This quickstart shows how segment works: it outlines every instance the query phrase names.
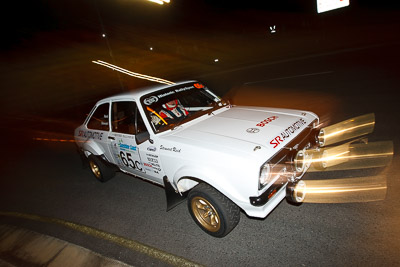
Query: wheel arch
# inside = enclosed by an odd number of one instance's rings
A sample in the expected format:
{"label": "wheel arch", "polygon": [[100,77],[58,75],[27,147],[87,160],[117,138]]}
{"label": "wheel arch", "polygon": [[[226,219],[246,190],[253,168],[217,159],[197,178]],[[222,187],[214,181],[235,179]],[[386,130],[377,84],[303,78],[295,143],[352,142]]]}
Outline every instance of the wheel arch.
{"label": "wheel arch", "polygon": [[82,149],[86,157],[87,157],[91,154],[96,155],[94,156],[99,156],[104,154],[104,152],[102,148],[96,143],[91,141],[87,141],[89,142],[85,142],[82,146]]}
{"label": "wheel arch", "polygon": [[222,173],[222,170],[218,171],[207,168],[208,169],[202,169],[195,166],[186,166],[177,171],[173,179],[173,185],[176,191],[181,195],[189,191],[193,188],[200,183],[205,183],[214,188],[224,195],[240,207],[241,207],[240,201],[242,197],[240,193],[229,181],[228,177]]}

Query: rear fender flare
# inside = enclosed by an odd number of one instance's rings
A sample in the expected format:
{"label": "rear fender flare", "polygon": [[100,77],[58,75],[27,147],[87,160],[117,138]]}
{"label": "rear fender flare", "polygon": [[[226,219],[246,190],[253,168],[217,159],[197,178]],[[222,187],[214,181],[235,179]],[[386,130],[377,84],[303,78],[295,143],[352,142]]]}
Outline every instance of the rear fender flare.
{"label": "rear fender flare", "polygon": [[97,156],[105,154],[102,148],[96,143],[92,141],[87,141],[82,145],[82,149],[87,157],[91,154],[92,154]]}

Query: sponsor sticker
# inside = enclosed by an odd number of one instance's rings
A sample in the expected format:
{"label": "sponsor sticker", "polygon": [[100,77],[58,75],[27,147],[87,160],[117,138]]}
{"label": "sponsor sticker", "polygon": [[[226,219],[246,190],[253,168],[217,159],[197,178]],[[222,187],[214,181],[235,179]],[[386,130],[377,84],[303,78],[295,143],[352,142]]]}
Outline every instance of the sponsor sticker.
{"label": "sponsor sticker", "polygon": [[256,126],[263,127],[265,126],[271,122],[279,118],[277,117],[279,116],[271,116],[266,119],[258,123]]}
{"label": "sponsor sticker", "polygon": [[245,131],[248,133],[258,133],[260,130],[261,129],[255,128],[249,128]]}
{"label": "sponsor sticker", "polygon": [[151,96],[147,98],[143,101],[145,105],[149,105],[148,106],[158,101],[158,98],[155,96]]}
{"label": "sponsor sticker", "polygon": [[102,140],[103,136],[103,133],[101,132],[85,131],[80,130],[78,134],[79,137],[83,137],[85,138],[98,140]]}
{"label": "sponsor sticker", "polygon": [[294,134],[297,131],[307,124],[305,120],[301,118],[299,119],[284,130],[281,134],[270,141],[270,144],[275,148],[282,143],[288,138]]}
{"label": "sponsor sticker", "polygon": [[154,152],[158,149],[154,146],[149,146],[151,147],[147,147],[147,150],[153,152]]}

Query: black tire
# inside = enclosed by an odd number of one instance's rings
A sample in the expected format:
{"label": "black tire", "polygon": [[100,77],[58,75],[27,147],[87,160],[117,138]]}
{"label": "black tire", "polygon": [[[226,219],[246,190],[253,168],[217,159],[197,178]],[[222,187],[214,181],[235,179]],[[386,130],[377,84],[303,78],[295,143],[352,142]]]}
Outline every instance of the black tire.
{"label": "black tire", "polygon": [[189,212],[196,223],[201,229],[212,236],[221,238],[225,236],[235,228],[240,219],[240,208],[228,198],[212,187],[204,183],[200,183],[189,192],[188,197],[188,206]]}
{"label": "black tire", "polygon": [[109,180],[115,176],[115,169],[110,166],[109,166],[100,158],[96,156],[92,155],[91,154],[88,158],[90,170],[97,180],[101,182],[105,182]]}

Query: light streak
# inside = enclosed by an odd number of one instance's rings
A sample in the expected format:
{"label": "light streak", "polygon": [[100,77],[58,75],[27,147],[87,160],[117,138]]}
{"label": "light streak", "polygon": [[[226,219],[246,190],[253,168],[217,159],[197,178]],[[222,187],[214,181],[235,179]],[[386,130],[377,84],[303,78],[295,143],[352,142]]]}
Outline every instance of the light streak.
{"label": "light streak", "polygon": [[60,139],[50,138],[33,138],[33,140],[38,141],[43,141],[58,142],[75,142],[75,140]]}
{"label": "light streak", "polygon": [[354,138],[374,132],[373,131],[375,123],[375,115],[372,113],[360,116],[326,127],[321,129],[318,138],[321,146],[326,146]]}
{"label": "light streak", "polygon": [[70,139],[64,139],[50,138],[46,138],[37,137],[33,138],[33,140],[38,141],[56,142],[66,143],[70,142],[68,143],[81,142],[85,142],[83,141],[76,140]]}
{"label": "light streak", "polygon": [[386,167],[391,161],[393,157],[393,141],[377,141],[379,142],[363,143],[347,143],[337,147],[329,148],[324,148],[320,150],[312,151],[314,150],[308,150],[304,153],[310,155],[309,159],[304,160],[305,163],[311,163],[311,167],[308,171],[314,172],[319,171],[346,170],[364,168]]}
{"label": "light streak", "polygon": [[122,68],[112,64],[99,60],[95,61],[92,61],[93,63],[104,66],[113,70],[115,70],[133,77],[143,79],[160,83],[169,85],[173,85],[175,84],[174,82],[159,78],[151,76],[133,72]]}
{"label": "light streak", "polygon": [[162,5],[165,3],[167,4],[170,3],[170,0],[148,0],[148,1]]}
{"label": "light streak", "polygon": [[340,203],[363,202],[379,201],[385,199],[387,188],[386,175],[382,173],[382,174],[376,176],[349,178],[318,180],[303,180],[307,185],[303,188],[299,188],[300,193],[305,194],[305,198],[303,202],[312,203]]}
{"label": "light streak", "polygon": [[368,122],[370,123],[361,124],[363,125],[358,125],[344,129],[338,131],[325,135],[325,138],[329,138],[335,136],[346,133],[347,132],[361,128],[373,125],[376,123],[374,122]]}

